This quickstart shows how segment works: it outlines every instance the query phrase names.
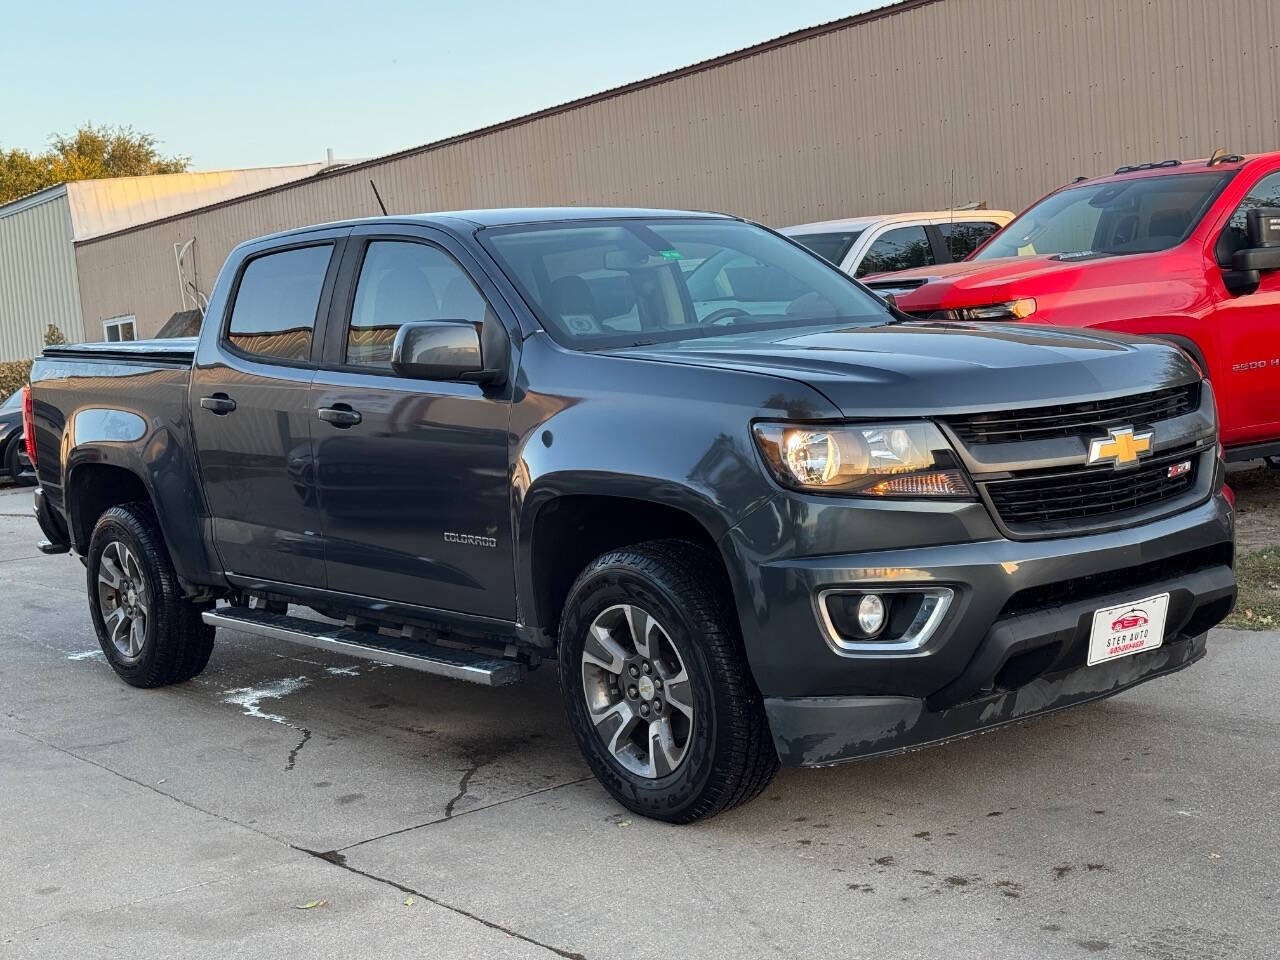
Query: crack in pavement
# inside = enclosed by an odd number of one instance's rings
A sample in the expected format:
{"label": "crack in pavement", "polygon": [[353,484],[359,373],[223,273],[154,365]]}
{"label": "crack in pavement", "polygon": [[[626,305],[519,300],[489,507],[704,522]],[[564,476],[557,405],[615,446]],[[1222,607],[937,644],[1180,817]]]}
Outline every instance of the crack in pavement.
{"label": "crack in pavement", "polygon": [[[5,728],[16,734],[175,802],[194,811],[248,831],[287,848],[325,861],[350,872],[416,897],[509,936],[548,951],[565,960],[587,960],[583,954],[565,950],[542,942],[464,909],[392,880],[378,876],[347,864],[345,854],[337,850],[325,852],[310,850],[160,789],[154,785],[130,776],[99,762],[6,723]],[[590,779],[585,777],[461,812],[458,816],[491,808]],[[405,828],[348,845],[343,850],[433,824],[445,822],[445,817],[430,822]]]}
{"label": "crack in pavement", "polygon": [[346,851],[371,843],[446,822],[466,815],[480,812],[552,791],[590,781],[594,779],[591,775],[538,788],[527,793],[492,802],[453,814],[397,829],[389,832],[353,842],[328,853],[341,855],[342,851]]}
{"label": "crack in pavement", "polygon": [[301,733],[301,738],[295,747],[288,753],[285,769],[287,771],[292,771],[296,764],[298,754],[310,739],[312,735],[310,729],[303,727],[293,727]]}
{"label": "crack in pavement", "polygon": [[292,848],[359,876],[387,885],[405,894],[416,897],[519,940],[548,951],[565,960],[587,960],[584,954],[565,950],[538,940],[505,926],[401,883],[360,869],[347,863],[344,855],[336,851],[320,852],[296,846]]}
{"label": "crack in pavement", "polygon": [[444,820],[451,819],[454,815],[455,805],[466,796],[470,781],[487,759],[482,758],[471,758],[471,766],[461,776],[458,793],[446,803]]}

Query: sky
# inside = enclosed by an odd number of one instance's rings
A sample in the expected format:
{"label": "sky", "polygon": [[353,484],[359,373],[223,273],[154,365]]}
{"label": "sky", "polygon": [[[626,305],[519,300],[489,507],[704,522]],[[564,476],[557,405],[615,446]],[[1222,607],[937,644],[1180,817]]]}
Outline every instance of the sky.
{"label": "sky", "polygon": [[28,3],[5,13],[0,49],[0,149],[43,149],[52,133],[69,133],[85,121],[129,126],[157,137],[162,153],[189,156],[196,170],[319,162],[330,146],[341,159],[373,157],[467,131],[757,43],[781,34],[883,5],[888,0],[700,0],[688,3],[539,0],[456,3],[365,0],[355,3],[222,0],[218,2],[118,3],[66,1],[48,6]]}

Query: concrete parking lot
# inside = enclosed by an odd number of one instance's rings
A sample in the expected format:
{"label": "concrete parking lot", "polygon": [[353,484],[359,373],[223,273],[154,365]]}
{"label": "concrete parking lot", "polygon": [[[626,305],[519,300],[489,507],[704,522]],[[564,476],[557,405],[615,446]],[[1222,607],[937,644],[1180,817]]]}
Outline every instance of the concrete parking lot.
{"label": "concrete parking lot", "polygon": [[40,557],[28,490],[0,489],[0,740],[0,957],[375,957],[973,957],[1047,960],[1097,956],[1168,960],[1275,957],[1280,950],[1280,697],[1279,632],[1215,631],[1208,659],[1193,669],[1099,704],[932,750],[825,770],[782,772],[760,801],[709,822],[679,829],[628,816],[590,779],[562,718],[555,675],[544,669],[518,687],[489,690],[223,632],[208,670],[193,683],[152,692],[119,683],[101,656],[87,615],[83,567],[73,557]]}

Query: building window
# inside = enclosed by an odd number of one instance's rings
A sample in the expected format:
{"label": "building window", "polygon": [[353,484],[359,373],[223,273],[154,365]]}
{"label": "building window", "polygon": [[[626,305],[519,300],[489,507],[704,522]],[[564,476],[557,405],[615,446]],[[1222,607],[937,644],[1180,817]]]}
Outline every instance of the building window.
{"label": "building window", "polygon": [[109,342],[133,341],[137,339],[136,332],[136,323],[134,315],[127,315],[103,320],[104,339]]}

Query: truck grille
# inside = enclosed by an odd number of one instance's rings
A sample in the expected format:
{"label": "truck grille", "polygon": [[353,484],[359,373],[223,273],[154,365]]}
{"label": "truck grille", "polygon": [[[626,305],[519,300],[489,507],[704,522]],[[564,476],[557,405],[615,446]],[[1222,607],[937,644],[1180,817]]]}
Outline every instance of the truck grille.
{"label": "truck grille", "polygon": [[[981,485],[1002,523],[1015,532],[1043,531],[1072,526],[1078,521],[1094,522],[1124,512],[1150,506],[1177,497],[1195,485],[1200,453],[1192,448],[1183,448],[1149,460],[1134,470],[1118,471],[1109,466],[1045,471],[1029,471],[1011,479],[987,481]],[[1171,467],[1189,461],[1189,470],[1171,476]]]}
{"label": "truck grille", "polygon": [[976,414],[964,417],[948,418],[946,422],[960,440],[968,444],[982,444],[1051,439],[1089,434],[1104,435],[1109,427],[1122,425],[1143,426],[1182,415],[1198,408],[1200,384],[1196,383],[1130,396],[1078,403]]}

